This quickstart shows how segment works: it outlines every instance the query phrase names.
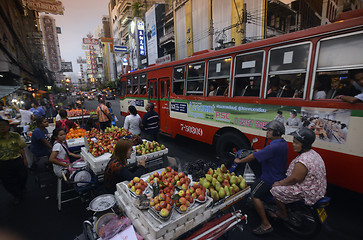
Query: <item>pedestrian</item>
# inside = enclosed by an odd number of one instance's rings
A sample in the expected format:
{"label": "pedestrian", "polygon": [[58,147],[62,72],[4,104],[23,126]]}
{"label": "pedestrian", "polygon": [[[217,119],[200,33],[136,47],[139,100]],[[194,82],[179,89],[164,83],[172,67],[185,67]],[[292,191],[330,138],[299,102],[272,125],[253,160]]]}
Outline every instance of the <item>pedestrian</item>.
{"label": "pedestrian", "polygon": [[10,125],[8,121],[0,118],[0,178],[6,190],[15,197],[14,205],[18,205],[23,200],[23,196],[26,185],[27,173],[27,160],[26,155],[24,149],[27,145],[23,140],[18,133],[10,132]]}
{"label": "pedestrian", "polygon": [[111,126],[111,119],[112,119],[108,108],[105,104],[105,99],[101,99],[101,104],[97,107],[96,112],[98,116],[98,118],[100,125],[101,130],[103,130],[103,132],[106,128]]}
{"label": "pedestrian", "polygon": [[145,108],[147,112],[144,115],[142,121],[142,126],[144,130],[146,136],[144,137],[150,141],[158,141],[159,129],[160,131],[159,123],[160,119],[158,114],[154,111],[154,104],[149,102],[146,106]]}
{"label": "pedestrian", "polygon": [[76,160],[81,158],[81,156],[75,154],[69,151],[66,142],[66,132],[61,128],[56,128],[53,132],[51,142],[53,146],[52,151],[52,152],[49,158],[49,162],[53,163],[53,170],[56,176],[60,178],[62,177],[62,170],[66,168],[68,168],[71,163],[71,158]]}
{"label": "pedestrian", "polygon": [[23,126],[28,126],[31,122],[35,118],[33,114],[29,109],[25,109],[25,107],[23,107],[23,109],[18,108],[14,103],[13,107],[17,110],[16,111],[20,113],[21,119],[21,121],[20,126],[25,127]]}
{"label": "pedestrian", "polygon": [[60,120],[56,122],[56,128],[60,128],[64,129],[67,134],[71,128],[76,129],[77,127],[77,126],[73,121],[68,119],[67,116],[67,111],[63,109],[62,108],[59,112],[59,114],[61,118]]}
{"label": "pedestrian", "polygon": [[39,106],[38,101],[37,103],[36,101],[32,103],[32,108],[30,110],[36,118],[37,117],[43,117],[45,116],[45,112],[43,108]]}
{"label": "pedestrian", "polygon": [[107,102],[106,105],[107,106],[110,113],[112,119],[111,120],[111,124],[112,126],[116,126],[116,118],[113,112],[111,102]]}
{"label": "pedestrian", "polygon": [[129,114],[130,115],[126,116],[124,123],[124,128],[129,131],[133,134],[140,135],[141,133],[141,127],[140,129],[141,123],[141,118],[137,113],[135,106],[131,105],[128,108]]}
{"label": "pedestrian", "polygon": [[262,173],[259,180],[258,180],[253,184],[251,194],[254,206],[261,220],[261,224],[253,230],[253,233],[257,235],[261,235],[269,233],[273,231],[273,229],[266,215],[263,203],[263,200],[267,200],[271,195],[270,191],[274,182],[279,181],[285,178],[288,152],[288,144],[281,136],[285,133],[285,128],[283,124],[277,120],[273,120],[266,125],[262,130],[266,130],[266,138],[271,140],[270,144],[264,148],[249,155],[242,159],[236,158],[233,162],[238,163],[250,162],[256,159],[261,165]]}
{"label": "pedestrian", "polygon": [[[31,144],[30,149],[33,154],[37,160],[38,161],[41,157],[45,157],[46,156],[48,158],[52,149],[52,147],[48,139],[48,130],[45,128],[49,126],[47,119],[46,119],[42,117],[38,117],[37,119],[36,117],[36,123],[37,127],[33,132],[31,138]],[[32,167],[34,168],[37,166],[38,162],[35,162]]]}
{"label": "pedestrian", "polygon": [[110,161],[107,165],[104,176],[104,187],[107,193],[113,194],[116,190],[116,184],[127,180],[130,181],[135,177],[139,177],[146,172],[145,163],[146,157],[144,157],[137,162],[138,167],[136,171],[132,172],[126,167],[127,159],[129,159],[132,153],[133,149],[133,143],[128,139],[120,139],[117,143],[113,153]]}

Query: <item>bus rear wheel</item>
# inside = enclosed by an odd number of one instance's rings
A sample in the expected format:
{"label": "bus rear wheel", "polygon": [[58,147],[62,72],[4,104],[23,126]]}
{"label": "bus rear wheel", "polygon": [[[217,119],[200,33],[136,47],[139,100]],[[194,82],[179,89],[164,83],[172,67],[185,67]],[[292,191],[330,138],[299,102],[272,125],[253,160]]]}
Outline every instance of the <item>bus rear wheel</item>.
{"label": "bus rear wheel", "polygon": [[248,140],[241,135],[240,135],[236,133],[231,132],[223,134],[222,134],[218,139],[216,143],[216,154],[218,159],[225,163],[228,168],[232,164],[235,157],[235,155],[234,150],[247,149],[249,149],[250,144],[249,144]]}

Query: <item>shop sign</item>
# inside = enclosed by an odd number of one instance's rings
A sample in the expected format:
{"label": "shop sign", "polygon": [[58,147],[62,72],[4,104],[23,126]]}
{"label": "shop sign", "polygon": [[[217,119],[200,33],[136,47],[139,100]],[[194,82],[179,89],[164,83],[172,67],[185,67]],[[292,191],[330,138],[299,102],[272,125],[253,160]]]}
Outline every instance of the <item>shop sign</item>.
{"label": "shop sign", "polygon": [[43,12],[55,14],[63,15],[64,8],[61,1],[51,0],[27,0],[26,3],[27,3],[27,7],[31,10],[34,10],[39,12]]}
{"label": "shop sign", "polygon": [[83,44],[98,45],[99,42],[98,39],[92,38],[83,38]]}
{"label": "shop sign", "polygon": [[42,15],[41,18],[43,37],[45,43],[45,47],[46,57],[48,65],[48,68],[50,71],[57,72],[61,70],[61,65],[60,60],[59,49],[57,45],[57,38],[54,18],[51,17],[46,15]]}
{"label": "shop sign", "polygon": [[114,52],[127,52],[127,46],[122,46],[114,45]]}

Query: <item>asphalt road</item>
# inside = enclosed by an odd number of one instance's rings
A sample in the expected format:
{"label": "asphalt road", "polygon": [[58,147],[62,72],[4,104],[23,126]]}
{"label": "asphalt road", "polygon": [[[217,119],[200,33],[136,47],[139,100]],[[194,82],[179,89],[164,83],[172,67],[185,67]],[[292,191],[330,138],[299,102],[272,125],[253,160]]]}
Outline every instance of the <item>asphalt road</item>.
{"label": "asphalt road", "polygon": [[[47,239],[58,240],[74,239],[82,233],[82,222],[90,217],[92,213],[86,210],[87,204],[77,200],[63,204],[62,211],[58,212],[55,194],[56,191],[55,178],[49,180],[50,184],[48,189],[40,188],[39,182],[35,181],[35,173],[29,172],[26,197],[24,202],[18,206],[13,206],[11,197],[3,188],[2,184],[0,184],[0,240],[11,240],[8,238],[1,238],[2,229],[10,229],[21,235],[23,240],[40,240]],[[340,240],[354,240],[363,239],[363,234],[360,228],[363,226],[363,209],[362,205],[363,199],[363,195],[348,191],[335,186],[328,185],[328,195],[332,198],[331,205],[326,208],[328,216],[327,220],[323,226],[322,231],[313,239]],[[216,162],[213,146],[182,137],[177,137],[174,139],[164,136],[160,136],[160,142],[167,146],[169,150],[169,156],[176,158],[179,164],[179,169],[185,169],[187,164],[199,160],[206,162]],[[225,235],[220,239],[261,239],[282,240],[299,239],[277,222],[273,222],[274,232],[262,237],[255,236],[251,232],[259,223],[259,219],[254,209],[248,206],[245,201],[241,201],[236,207],[236,209],[241,209],[243,213],[248,214],[248,224],[239,224],[239,226]],[[111,100],[113,110],[120,120],[117,125],[122,127],[124,118],[119,115],[119,100]],[[95,109],[98,105],[98,101],[85,101],[85,107],[90,110]],[[49,200],[45,200],[44,196],[50,196]],[[67,98],[68,102],[73,98]]]}

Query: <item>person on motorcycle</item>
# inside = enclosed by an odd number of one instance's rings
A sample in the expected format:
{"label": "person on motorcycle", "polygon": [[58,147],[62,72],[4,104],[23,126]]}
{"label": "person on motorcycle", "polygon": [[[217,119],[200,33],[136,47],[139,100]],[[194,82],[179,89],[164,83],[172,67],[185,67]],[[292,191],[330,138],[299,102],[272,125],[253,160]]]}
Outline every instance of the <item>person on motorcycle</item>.
{"label": "person on motorcycle", "polygon": [[282,219],[288,220],[285,204],[295,202],[304,199],[306,205],[312,206],[325,195],[327,187],[326,171],[324,161],[318,153],[312,149],[312,145],[316,138],[314,132],[307,128],[302,128],[290,134],[293,136],[293,150],[299,154],[290,164],[287,171],[287,176],[285,179],[275,182],[272,187],[271,192],[278,208],[278,210],[273,214]]}
{"label": "person on motorcycle", "polygon": [[268,199],[271,195],[270,191],[274,182],[284,179],[285,177],[287,163],[288,149],[288,144],[282,137],[285,132],[285,128],[283,124],[277,120],[273,120],[266,125],[262,130],[266,130],[266,138],[271,140],[270,144],[264,148],[253,153],[242,159],[237,158],[233,161],[236,163],[243,163],[252,161],[256,159],[261,165],[262,173],[259,180],[255,181],[252,187],[251,198],[252,196],[253,203],[256,210],[261,219],[261,225],[254,229],[253,233],[260,235],[272,232],[273,229],[267,217],[262,200]]}

